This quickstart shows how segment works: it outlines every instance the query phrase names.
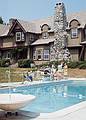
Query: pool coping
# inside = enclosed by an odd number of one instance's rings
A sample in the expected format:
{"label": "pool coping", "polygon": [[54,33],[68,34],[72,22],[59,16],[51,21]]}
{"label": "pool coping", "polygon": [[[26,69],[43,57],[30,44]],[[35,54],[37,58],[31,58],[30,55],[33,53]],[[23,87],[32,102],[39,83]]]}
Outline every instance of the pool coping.
{"label": "pool coping", "polygon": [[38,84],[47,83],[57,82],[64,81],[77,80],[84,80],[82,81],[86,80],[86,78],[77,78],[67,77],[69,78],[59,80],[47,81],[42,81],[42,80],[30,82],[28,81],[22,82],[24,83],[20,82],[16,82],[4,83],[0,83],[0,86],[1,88],[10,87],[8,86],[12,87],[25,86],[34,85]]}
{"label": "pool coping", "polygon": [[45,119],[51,119],[60,118],[67,115],[79,110],[84,109],[82,108],[86,108],[86,101],[82,102],[81,102],[72,106],[65,108],[61,110],[56,111],[51,113],[40,113],[40,116],[37,118],[39,118],[42,119],[40,118]]}
{"label": "pool coping", "polygon": [[[51,120],[59,118],[57,119],[59,119],[67,115],[74,113],[76,111],[82,110],[82,109],[86,108],[86,101],[82,101],[84,102],[81,102],[77,104],[70,106],[61,110],[55,111],[56,112],[46,113],[39,113],[41,114],[37,117],[33,119],[37,119],[35,120],[49,119],[50,120],[51,118]],[[32,85],[33,85],[45,83],[49,83],[53,81],[48,81],[44,82],[40,81],[35,81],[33,82],[28,82],[28,84],[22,84],[21,82],[17,83],[14,83],[13,87],[25,86],[29,85],[27,86]],[[86,80],[86,78],[69,78],[65,80],[56,80],[52,82],[56,82],[65,81],[75,80],[77,79],[78,80]],[[29,112],[27,113],[22,113],[25,114],[26,116],[30,116]],[[30,115],[32,116],[30,117],[34,117],[34,113]],[[10,85],[12,86],[11,83]],[[6,83],[5,85],[7,85]]]}

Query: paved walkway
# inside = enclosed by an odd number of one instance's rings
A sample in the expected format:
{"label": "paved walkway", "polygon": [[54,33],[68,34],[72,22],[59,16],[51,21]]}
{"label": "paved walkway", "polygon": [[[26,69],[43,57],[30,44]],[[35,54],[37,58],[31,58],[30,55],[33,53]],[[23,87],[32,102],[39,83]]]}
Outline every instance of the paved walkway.
{"label": "paved walkway", "polygon": [[12,115],[13,116],[9,116],[6,118],[3,112],[0,112],[0,120],[86,120],[86,108],[84,108],[76,111],[63,116],[57,117],[54,116],[51,118],[46,117],[48,118],[42,118],[41,116],[41,119],[39,115],[33,118],[23,115],[19,114],[18,116]]}

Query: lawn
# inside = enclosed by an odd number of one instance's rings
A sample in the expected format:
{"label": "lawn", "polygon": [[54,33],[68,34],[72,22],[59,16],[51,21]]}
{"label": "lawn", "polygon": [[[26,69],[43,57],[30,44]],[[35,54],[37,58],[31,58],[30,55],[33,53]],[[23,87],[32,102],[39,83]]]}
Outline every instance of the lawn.
{"label": "lawn", "polygon": [[[23,80],[23,73],[27,72],[29,69],[24,68],[26,69],[22,68],[10,68],[11,74],[10,78],[11,76],[11,82],[19,82]],[[0,82],[8,82],[8,79],[6,71],[10,69],[8,68],[0,68]]]}
{"label": "lawn", "polygon": [[68,69],[68,76],[71,77],[86,78],[86,69],[81,69],[75,68],[77,69]]}
{"label": "lawn", "polygon": [[[25,73],[29,70],[31,69],[27,68],[10,68],[11,74],[11,82],[20,82],[21,81],[22,83],[23,79],[23,73]],[[71,77],[77,77],[80,78],[78,77],[84,78],[82,77],[86,78],[86,69],[68,69],[68,76]],[[9,68],[0,68],[0,82],[8,82],[8,79],[6,74],[6,70],[9,70]],[[37,80],[36,78],[35,80]]]}

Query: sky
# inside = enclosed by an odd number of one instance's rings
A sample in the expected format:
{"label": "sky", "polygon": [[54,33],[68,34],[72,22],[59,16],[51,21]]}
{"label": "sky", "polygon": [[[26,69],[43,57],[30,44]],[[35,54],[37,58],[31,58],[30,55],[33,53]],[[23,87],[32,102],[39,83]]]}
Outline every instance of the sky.
{"label": "sky", "polygon": [[0,0],[0,15],[4,21],[4,22],[8,22],[10,18],[14,18],[31,21],[32,20],[46,18],[46,17],[54,15],[54,10],[55,4],[59,1],[61,1],[65,3],[66,11],[67,15],[68,14],[81,11],[86,11],[86,0]]}

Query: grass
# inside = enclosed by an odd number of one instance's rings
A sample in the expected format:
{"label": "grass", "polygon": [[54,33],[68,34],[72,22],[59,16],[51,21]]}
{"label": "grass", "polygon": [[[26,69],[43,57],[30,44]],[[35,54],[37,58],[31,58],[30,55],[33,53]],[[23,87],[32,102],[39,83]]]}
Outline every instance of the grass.
{"label": "grass", "polygon": [[11,79],[11,82],[19,82],[23,81],[23,74],[27,72],[28,71],[30,71],[30,69],[26,68],[0,68],[0,82],[8,82],[8,79],[6,71],[10,69],[11,73],[11,77],[10,75]]}
{"label": "grass", "polygon": [[68,69],[68,76],[70,77],[74,77],[77,78],[75,77],[80,78],[86,78],[86,69],[81,69],[77,68],[75,69]]}
{"label": "grass", "polygon": [[[10,68],[11,74],[11,82],[22,82],[23,80],[23,73],[26,73],[28,71],[33,70],[29,68]],[[84,78],[82,77],[86,78],[86,70],[82,69],[68,69],[68,76],[71,77],[76,77],[80,78],[78,77],[82,78]],[[6,71],[10,69],[8,68],[0,68],[0,80],[1,84],[3,82],[8,82],[8,77],[7,79]],[[38,78],[35,78],[35,80],[38,80]]]}

